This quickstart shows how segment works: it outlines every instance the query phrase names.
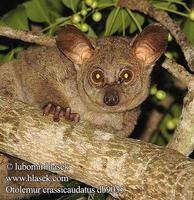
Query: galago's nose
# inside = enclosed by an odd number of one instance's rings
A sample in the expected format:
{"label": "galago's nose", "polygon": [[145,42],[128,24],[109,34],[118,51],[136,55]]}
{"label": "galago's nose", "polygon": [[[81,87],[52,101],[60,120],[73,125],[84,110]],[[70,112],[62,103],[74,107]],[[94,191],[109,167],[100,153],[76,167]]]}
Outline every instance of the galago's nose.
{"label": "galago's nose", "polygon": [[113,89],[109,89],[111,90],[107,90],[105,93],[104,98],[104,103],[109,106],[114,106],[118,105],[119,101],[119,95],[117,91]]}

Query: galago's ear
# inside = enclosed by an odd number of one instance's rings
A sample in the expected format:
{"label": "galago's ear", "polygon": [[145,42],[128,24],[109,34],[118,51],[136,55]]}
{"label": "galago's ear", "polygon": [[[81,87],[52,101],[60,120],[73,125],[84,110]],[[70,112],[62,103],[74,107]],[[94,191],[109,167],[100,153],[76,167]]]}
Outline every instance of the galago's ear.
{"label": "galago's ear", "polygon": [[91,57],[93,50],[92,44],[91,44],[89,40],[79,29],[72,25],[66,25],[56,33],[56,42],[57,46],[65,56],[71,60],[74,64],[83,64],[87,59]]}
{"label": "galago's ear", "polygon": [[165,50],[167,46],[168,38],[168,32],[166,28],[161,25],[157,23],[156,23],[149,25],[133,40],[132,45],[133,52],[137,58],[141,60],[146,66],[151,65],[153,65],[160,57],[162,53],[164,53]]}

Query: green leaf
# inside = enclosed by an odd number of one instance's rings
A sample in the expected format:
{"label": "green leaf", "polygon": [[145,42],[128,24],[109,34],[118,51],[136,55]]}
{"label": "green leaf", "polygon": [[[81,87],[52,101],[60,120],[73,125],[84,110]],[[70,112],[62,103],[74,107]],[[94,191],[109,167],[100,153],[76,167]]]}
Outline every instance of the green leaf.
{"label": "green leaf", "polygon": [[[107,19],[106,24],[106,34],[110,35],[111,35],[118,31],[121,32],[123,31],[122,14],[123,15],[125,27],[125,29],[128,27],[131,22],[131,18],[126,10],[127,9],[120,9],[117,14],[117,16],[116,13],[116,8],[112,10]],[[114,17],[116,14],[116,17],[115,20],[114,19]],[[112,23],[112,28],[111,26]],[[113,23],[113,19],[114,21]],[[108,33],[109,31],[109,34]]]}
{"label": "green leaf", "polygon": [[1,51],[9,49],[9,47],[5,45],[1,44],[0,45],[0,49]]}
{"label": "green leaf", "polygon": [[3,22],[0,22],[10,27],[17,29],[25,30],[29,30],[28,22],[26,12],[24,6],[20,5],[22,6],[18,6],[16,9],[12,10],[3,16],[1,20]]}
{"label": "green leaf", "polygon": [[[11,50],[6,54],[0,54],[0,61],[5,62],[13,60],[15,55],[16,54],[24,49],[24,47],[18,47],[14,48]],[[7,50],[9,48],[8,46]]]}
{"label": "green leaf", "polygon": [[165,1],[167,2],[163,1],[153,1],[152,4],[158,6],[168,8],[171,3],[170,1]]}
{"label": "green leaf", "polygon": [[121,20],[121,21],[120,21],[120,26],[118,30],[119,32],[123,31],[123,23],[121,23],[122,21],[122,15],[123,15],[124,20],[125,30],[130,24],[132,19],[131,18],[126,10],[127,9],[122,9],[122,11],[121,9],[118,17],[118,21],[119,20]]}
{"label": "green leaf", "polygon": [[120,20],[122,19],[122,16],[120,12],[120,8],[114,8],[110,13],[106,21],[105,34],[106,36],[111,35],[117,31],[118,31],[118,30],[120,27],[122,25]]}
{"label": "green leaf", "polygon": [[14,57],[14,51],[13,50],[9,51],[6,55],[4,54],[0,54],[0,59],[2,62],[6,62],[11,61]]}
{"label": "green leaf", "polygon": [[14,47],[13,52],[17,54],[17,53],[21,52],[24,48],[25,47],[19,46],[15,48]]}
{"label": "green leaf", "polygon": [[[144,16],[143,16],[140,14],[136,12],[133,12],[134,17],[135,17],[138,22],[140,26],[142,26],[145,20]],[[131,29],[129,29],[131,34],[135,32],[138,28],[135,22],[133,22],[135,21],[131,19],[129,27]]]}
{"label": "green leaf", "polygon": [[87,34],[90,38],[91,37],[96,38],[97,36],[93,29],[89,26],[89,30]]}
{"label": "green leaf", "polygon": [[61,1],[62,0],[47,0],[49,9],[49,13],[52,17],[57,18],[61,16],[62,14],[63,9],[63,5]]}
{"label": "green leaf", "polygon": [[192,21],[188,19],[187,19],[185,23],[184,22],[183,31],[185,33],[187,37],[194,46],[194,36],[193,38],[194,34],[194,21]]}
{"label": "green leaf", "polygon": [[111,0],[99,0],[98,3],[98,5],[99,7],[104,5],[108,6],[106,5],[111,4],[114,2]]}
{"label": "green leaf", "polygon": [[77,9],[79,4],[80,0],[62,0],[63,4],[67,7],[73,10],[73,12],[76,12]]}
{"label": "green leaf", "polygon": [[48,4],[48,7],[53,10],[59,13],[61,13],[63,10],[63,5],[61,1],[62,0],[47,0]]}
{"label": "green leaf", "polygon": [[33,21],[36,22],[47,22],[49,25],[50,23],[49,8],[46,0],[33,0],[29,1],[23,4],[25,6],[28,18]]}

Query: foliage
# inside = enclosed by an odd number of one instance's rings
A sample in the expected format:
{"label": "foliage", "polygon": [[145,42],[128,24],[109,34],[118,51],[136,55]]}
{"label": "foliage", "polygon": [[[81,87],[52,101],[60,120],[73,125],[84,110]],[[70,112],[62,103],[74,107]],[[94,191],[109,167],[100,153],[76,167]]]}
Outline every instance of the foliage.
{"label": "foliage", "polygon": [[[16,29],[38,31],[42,32],[49,35],[54,35],[55,31],[60,27],[70,23],[75,25],[88,35],[91,37],[117,35],[127,36],[132,37],[143,29],[142,28],[153,20],[141,13],[132,11],[128,9],[120,8],[116,6],[116,0],[30,0],[22,2],[18,1],[17,7],[1,16],[0,21],[0,25],[4,26],[4,25],[12,27]],[[162,69],[153,73],[153,84],[150,91],[150,96],[146,103],[147,104],[152,105],[144,110],[144,113],[148,113],[152,110],[157,108],[160,102],[165,100],[169,94],[174,99],[171,106],[162,110],[163,116],[161,121],[151,140],[151,142],[161,145],[165,145],[171,136],[176,126],[180,113],[182,100],[185,90],[176,86],[175,81],[166,73]],[[194,4],[194,0],[187,1],[185,0],[149,0],[151,4],[157,8],[168,12],[175,21],[180,24],[186,35],[194,46],[194,10],[190,7]],[[15,41],[6,40],[0,39],[0,61],[2,62],[12,60],[18,52],[31,45]],[[169,47],[166,53],[166,56],[171,59],[175,59],[179,62],[185,64],[183,56],[172,36],[169,34]],[[87,196],[88,199],[105,199],[104,195],[96,193],[94,194],[83,194],[83,196]],[[76,199],[81,196],[77,194],[73,194],[73,195],[60,197],[59,199]],[[76,187],[78,182],[71,182]]]}

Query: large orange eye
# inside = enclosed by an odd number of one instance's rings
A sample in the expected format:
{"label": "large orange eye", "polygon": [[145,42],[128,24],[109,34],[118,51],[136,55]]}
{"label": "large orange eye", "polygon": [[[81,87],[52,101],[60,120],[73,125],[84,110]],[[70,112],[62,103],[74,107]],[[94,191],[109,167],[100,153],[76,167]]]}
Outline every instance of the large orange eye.
{"label": "large orange eye", "polygon": [[98,68],[99,69],[95,69],[95,70],[91,72],[90,77],[92,82],[98,84],[103,84],[105,80],[104,75],[104,73],[102,69]]}
{"label": "large orange eye", "polygon": [[133,80],[134,74],[130,69],[124,69],[122,70],[121,70],[119,79],[120,77],[121,81],[126,83],[131,82],[132,78]]}

